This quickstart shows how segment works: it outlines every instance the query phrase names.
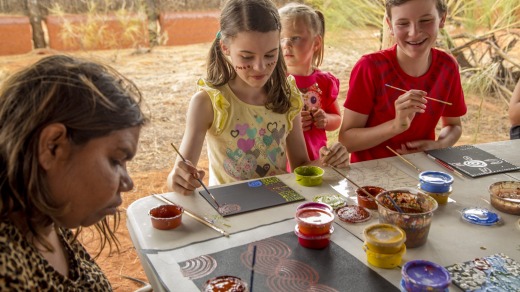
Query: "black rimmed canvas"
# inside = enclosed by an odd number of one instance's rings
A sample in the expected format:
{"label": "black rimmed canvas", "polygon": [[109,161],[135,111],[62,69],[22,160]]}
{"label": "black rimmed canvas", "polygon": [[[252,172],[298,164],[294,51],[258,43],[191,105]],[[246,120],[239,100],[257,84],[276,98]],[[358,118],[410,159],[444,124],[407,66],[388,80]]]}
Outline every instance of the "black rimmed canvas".
{"label": "black rimmed canvas", "polygon": [[288,186],[277,177],[267,177],[261,179],[243,182],[236,184],[208,188],[220,206],[219,209],[211,197],[203,188],[198,192],[224,217],[275,206],[289,203],[306,199]]}
{"label": "black rimmed canvas", "polygon": [[471,145],[463,145],[452,147],[427,151],[426,153],[446,163],[455,169],[473,178],[478,177],[500,173],[509,172],[520,170],[520,167],[512,164],[486,151]]}

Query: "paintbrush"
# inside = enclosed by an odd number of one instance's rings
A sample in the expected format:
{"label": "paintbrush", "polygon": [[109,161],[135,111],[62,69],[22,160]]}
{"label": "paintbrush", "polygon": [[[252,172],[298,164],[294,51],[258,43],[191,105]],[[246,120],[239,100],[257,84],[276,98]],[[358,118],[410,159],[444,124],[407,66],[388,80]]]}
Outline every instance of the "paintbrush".
{"label": "paintbrush", "polygon": [[330,166],[331,168],[340,175],[349,181],[349,182],[362,191],[368,196],[374,200],[375,200],[375,197],[370,193],[363,188],[362,188],[349,178],[338,170],[337,168],[331,165]]}
{"label": "paintbrush", "polygon": [[406,163],[413,167],[417,172],[421,173],[422,171],[416,166],[411,162],[409,161],[394,150],[391,147],[387,146],[385,147],[388,149],[402,160]]}
{"label": "paintbrush", "polygon": [[[227,237],[229,236],[229,234],[223,230],[212,224],[208,222],[201,217],[183,207],[184,211],[185,214],[189,216],[203,224],[219,232],[223,235]],[[179,205],[160,195],[154,194],[152,194],[155,198],[160,200],[168,204],[177,205]]]}
{"label": "paintbrush", "polygon": [[255,244],[253,248],[252,259],[251,271],[250,280],[250,292],[254,291],[253,290],[254,272],[254,268],[256,260],[256,257],[257,247]]}
{"label": "paintbrush", "polygon": [[[220,214],[220,206],[215,198],[210,192],[200,178],[196,177],[196,178],[201,185],[208,194],[210,195],[217,207],[217,211],[218,209]],[[186,160],[178,150],[172,142],[171,145],[179,156],[185,163],[186,161]]]}
{"label": "paintbrush", "polygon": [[[431,97],[425,96],[424,98],[435,101],[449,105],[452,105],[452,103],[437,99]],[[388,84],[385,84],[385,86],[398,90],[399,91],[406,92],[408,91],[397,87],[392,86]]]}
{"label": "paintbrush", "polygon": [[[349,178],[338,170],[336,167],[332,166],[330,166],[331,168],[359,189],[361,189],[364,193],[375,201],[376,201],[375,197],[363,188],[362,188]],[[402,209],[401,209],[393,199],[391,196],[387,195],[386,196],[391,202],[397,210],[401,213],[403,213]]]}

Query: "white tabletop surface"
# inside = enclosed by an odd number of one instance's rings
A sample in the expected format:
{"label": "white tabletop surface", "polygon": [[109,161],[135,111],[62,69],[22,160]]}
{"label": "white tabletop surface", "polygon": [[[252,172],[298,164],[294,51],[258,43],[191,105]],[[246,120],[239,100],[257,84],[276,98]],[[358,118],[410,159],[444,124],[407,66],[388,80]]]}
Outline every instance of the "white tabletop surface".
{"label": "white tabletop surface", "polygon": [[[216,221],[213,223],[230,233],[230,237],[224,237],[219,233],[185,215],[181,226],[173,230],[165,231],[153,229],[148,214],[148,210],[163,203],[150,196],[137,200],[130,205],[127,211],[127,226],[148,278],[155,291],[191,291],[196,288],[190,280],[183,277],[177,263],[183,260],[258,240],[291,231],[295,223],[293,218],[296,206],[302,203],[297,202],[271,208],[223,218],[199,195],[184,196],[172,193],[161,194],[197,214]],[[502,173],[474,179],[455,176],[450,203],[440,206],[435,212],[426,244],[417,248],[409,248],[403,258],[403,263],[415,259],[423,259],[432,261],[444,266],[498,253],[503,253],[520,262],[520,216],[511,215],[497,211],[505,224],[497,226],[481,226],[464,222],[461,218],[460,210],[467,207],[482,207],[494,210],[488,203],[489,199],[488,186],[494,182],[508,180],[520,180],[520,172]],[[397,157],[383,159],[353,164],[350,170],[345,171],[349,178],[359,185],[375,185],[388,189],[395,189],[401,187],[418,187],[417,171]],[[327,167],[323,185],[316,187],[304,187],[296,184],[293,174],[282,175],[278,177],[308,200],[319,194],[339,194],[345,197],[348,204],[357,204],[354,191],[355,187]],[[364,227],[378,222],[378,212],[374,211],[371,220],[364,223],[349,224],[336,219],[336,230],[331,239],[366,265],[366,256],[362,248]],[[514,140],[475,145],[516,165],[520,165],[520,140]],[[448,171],[430,159],[423,152],[403,156],[422,170]],[[371,268],[398,287],[401,276],[399,269]],[[449,289],[458,290],[452,284]]]}

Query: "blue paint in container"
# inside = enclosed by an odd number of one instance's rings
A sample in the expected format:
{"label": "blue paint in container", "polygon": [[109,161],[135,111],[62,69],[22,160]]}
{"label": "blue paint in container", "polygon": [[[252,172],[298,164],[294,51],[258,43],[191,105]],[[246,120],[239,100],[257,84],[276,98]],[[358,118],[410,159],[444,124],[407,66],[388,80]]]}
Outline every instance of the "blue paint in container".
{"label": "blue paint in container", "polygon": [[450,188],[454,180],[452,175],[439,171],[424,171],[419,174],[420,186],[421,189],[427,192],[434,193],[445,193],[450,191]]}
{"label": "blue paint in container", "polygon": [[451,281],[451,278],[447,269],[435,263],[424,260],[413,260],[408,262],[403,266],[401,271],[402,277],[402,285],[406,291],[419,292],[426,291],[439,292],[448,291],[448,287]]}

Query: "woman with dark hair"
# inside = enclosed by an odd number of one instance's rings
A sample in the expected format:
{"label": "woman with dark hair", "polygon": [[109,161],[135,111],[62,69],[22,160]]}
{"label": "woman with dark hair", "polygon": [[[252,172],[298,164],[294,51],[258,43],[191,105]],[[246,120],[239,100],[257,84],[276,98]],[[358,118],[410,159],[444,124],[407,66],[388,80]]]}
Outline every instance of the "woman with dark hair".
{"label": "woman with dark hair", "polygon": [[141,127],[147,122],[140,108],[141,94],[135,85],[108,66],[76,58],[58,55],[47,57],[4,80],[0,92],[0,290],[57,290],[78,291],[111,290],[110,284],[100,268],[76,239],[82,227],[96,225],[101,238],[100,249],[108,244],[110,248],[119,244],[114,234],[119,222],[117,207],[122,203],[121,194],[134,188],[125,165],[135,155]]}

